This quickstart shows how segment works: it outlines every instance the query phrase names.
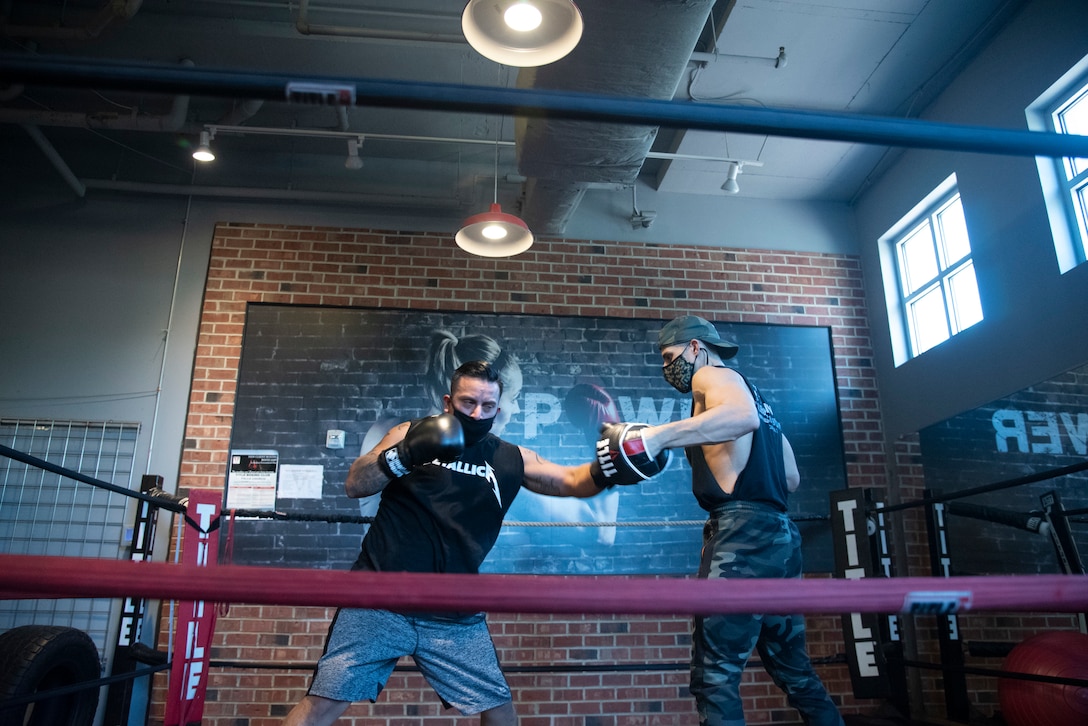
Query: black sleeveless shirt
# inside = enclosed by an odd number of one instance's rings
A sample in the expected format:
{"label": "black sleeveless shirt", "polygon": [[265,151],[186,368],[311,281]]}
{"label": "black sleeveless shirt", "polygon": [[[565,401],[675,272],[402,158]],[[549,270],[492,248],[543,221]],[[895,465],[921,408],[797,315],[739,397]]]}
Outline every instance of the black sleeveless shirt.
{"label": "black sleeveless shirt", "polygon": [[752,394],[760,420],[760,427],[754,431],[751,452],[748,462],[738,477],[732,494],[727,494],[722,490],[706,462],[701,446],[686,447],[685,452],[692,469],[692,490],[699,504],[704,510],[711,512],[731,502],[740,501],[761,502],[783,512],[787,511],[788,488],[784,464],[781,426],[774,416],[771,408],[764,400],[758,390],[748,379],[739,373]]}
{"label": "black sleeveless shirt", "polygon": [[378,512],[363,541],[361,551],[352,570],[475,574],[497,539],[503,519],[520,489],[524,478],[524,462],[519,448],[490,434],[466,449],[458,461],[443,464],[434,462],[418,467],[405,476],[390,482],[382,492]]}

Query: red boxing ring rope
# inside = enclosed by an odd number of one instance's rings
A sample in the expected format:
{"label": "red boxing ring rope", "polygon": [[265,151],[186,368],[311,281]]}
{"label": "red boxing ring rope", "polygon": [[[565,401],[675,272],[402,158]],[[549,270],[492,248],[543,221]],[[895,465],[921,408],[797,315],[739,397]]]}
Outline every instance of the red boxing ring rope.
{"label": "red boxing ring rope", "polygon": [[1015,611],[1080,612],[1088,610],[1088,577],[1076,575],[1042,575],[921,578],[703,580],[699,579],[604,576],[470,575],[354,572],[226,565],[210,568],[74,557],[0,555],[0,598],[135,597],[231,603],[358,607],[411,610],[624,614],[805,613],[906,612],[928,614],[962,611]]}

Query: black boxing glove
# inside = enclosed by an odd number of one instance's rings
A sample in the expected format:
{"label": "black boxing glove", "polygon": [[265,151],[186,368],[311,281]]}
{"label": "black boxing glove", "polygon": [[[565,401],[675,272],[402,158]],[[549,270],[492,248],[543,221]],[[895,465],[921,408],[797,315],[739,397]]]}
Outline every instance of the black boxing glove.
{"label": "black boxing glove", "polygon": [[596,458],[591,467],[591,474],[594,482],[600,489],[609,488],[615,485],[628,485],[637,484],[656,475],[666,468],[671,459],[671,451],[667,449],[652,458],[647,454],[640,430],[650,427],[641,423],[606,423],[601,426],[599,438],[596,445]]}
{"label": "black boxing glove", "polygon": [[463,452],[465,447],[463,431],[460,423],[453,415],[444,413],[420,419],[412,423],[402,440],[395,445],[381,452],[378,458],[378,463],[383,472],[392,480],[409,474],[413,468],[436,460],[446,462],[456,460]]}

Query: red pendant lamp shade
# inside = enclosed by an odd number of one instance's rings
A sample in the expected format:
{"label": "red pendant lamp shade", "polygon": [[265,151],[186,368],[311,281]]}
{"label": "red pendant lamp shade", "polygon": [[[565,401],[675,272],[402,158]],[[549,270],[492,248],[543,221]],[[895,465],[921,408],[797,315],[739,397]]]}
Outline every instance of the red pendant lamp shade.
{"label": "red pendant lamp shade", "polygon": [[469,253],[485,257],[507,257],[519,254],[529,249],[534,241],[533,235],[524,221],[514,215],[502,212],[500,203],[492,203],[489,211],[474,215],[466,219],[455,238],[457,245]]}

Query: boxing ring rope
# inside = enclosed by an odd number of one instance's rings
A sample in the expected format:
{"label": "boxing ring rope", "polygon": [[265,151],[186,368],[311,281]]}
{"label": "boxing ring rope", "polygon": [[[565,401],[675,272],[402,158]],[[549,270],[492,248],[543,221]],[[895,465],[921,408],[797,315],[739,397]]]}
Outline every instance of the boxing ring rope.
{"label": "boxing ring rope", "polygon": [[[68,557],[0,554],[0,598],[85,596],[165,598],[245,603],[416,609],[458,609],[503,612],[563,613],[700,614],[736,612],[887,613],[924,613],[975,610],[1032,610],[1042,603],[1052,612],[1080,612],[1088,607],[1088,578],[1056,575],[911,578],[764,580],[737,581],[615,576],[448,575],[409,573],[367,573],[226,565],[211,569],[167,564]],[[94,486],[104,487],[179,513],[194,527],[183,502],[173,495],[154,496],[119,487],[1,445],[0,454]],[[882,513],[1031,483],[1087,469],[1088,461],[1073,465],[941,496],[880,508]],[[294,592],[282,592],[274,582],[292,582]],[[623,523],[558,523],[581,526]],[[283,513],[254,512],[289,519]],[[633,522],[634,527],[659,523]]]}
{"label": "boxing ring rope", "polygon": [[[1075,612],[1080,628],[1071,620],[1068,634],[1059,629],[1030,634],[1020,643],[974,643],[965,648],[958,612],[933,612],[938,662],[928,662],[907,656],[914,641],[914,621],[902,621],[894,613],[879,617],[863,613],[843,619],[848,665],[855,695],[886,698],[902,713],[910,713],[917,704],[907,694],[922,691],[922,684],[908,686],[908,670],[939,670],[947,719],[966,723],[973,707],[966,676],[997,677],[1002,708],[1034,708],[1042,704],[1064,704],[1069,709],[1058,718],[1039,721],[1009,721],[1019,726],[1029,723],[1081,723],[1088,710],[1074,706],[1088,685],[1088,637],[1083,625],[1085,613]],[[933,582],[952,582],[957,576],[948,534],[956,517],[974,519],[1042,535],[1053,543],[1062,576],[1085,580],[1076,542],[1069,531],[1067,514],[1057,490],[1041,495],[1042,511],[1024,511],[962,502],[964,498],[1030,485],[1088,470],[1088,460],[1075,464],[948,493],[925,491],[920,499],[886,505],[873,490],[832,492],[832,508],[843,512],[842,521],[833,517],[833,532],[844,547],[836,547],[837,574],[853,571],[855,577],[896,577],[892,554],[887,542],[885,516],[916,508],[924,510],[925,530]],[[964,655],[1004,658],[1001,670],[966,665]],[[1055,634],[1062,639],[1062,651],[1039,640]],[[1047,606],[1041,599],[1035,610],[1045,613]]]}
{"label": "boxing ring rope", "polygon": [[1088,608],[1088,577],[1048,575],[924,578],[714,580],[615,576],[458,575],[393,572],[351,572],[226,565],[211,568],[58,556],[0,555],[0,597],[22,597],[29,591],[40,597],[90,596],[111,597],[139,596],[154,598],[233,603],[355,607],[390,609],[582,614],[611,614],[820,613],[874,612],[938,613],[943,612],[1036,610],[1042,605],[1049,612],[1078,612]]}
{"label": "boxing ring rope", "polygon": [[961,490],[937,496],[929,496],[893,505],[882,506],[879,511],[883,513],[890,513],[932,504],[947,502],[971,496],[1032,484],[1078,472],[1088,470],[1088,459],[1086,461],[1058,468],[968,489]]}
{"label": "boxing ring rope", "polygon": [[[263,510],[237,509],[225,509],[222,516],[240,519],[267,519],[290,522],[319,522],[349,524],[368,524],[374,521],[374,516],[349,515],[330,513],[287,512]],[[627,527],[631,528],[650,527],[701,527],[705,525],[705,520],[648,520],[626,521],[532,521],[504,520],[502,524],[504,528],[539,527]],[[817,520],[826,521],[829,517],[818,515],[803,515],[790,518],[796,521],[810,521]]]}
{"label": "boxing ring rope", "polygon": [[[371,524],[374,520],[373,516],[352,515],[331,513],[321,513],[244,509],[224,509],[220,517],[232,519],[266,519],[289,522],[317,522],[347,524]],[[706,523],[705,519],[697,520],[645,520],[623,521],[538,521],[504,520],[502,524],[503,528],[526,528],[552,527],[567,528],[602,528],[609,527],[632,528],[665,527],[703,527]],[[806,514],[790,515],[790,519],[795,522],[826,521],[830,518],[826,515]],[[165,496],[176,502],[177,498],[163,492],[159,496]]]}
{"label": "boxing ring rope", "polygon": [[[596,673],[686,671],[690,669],[690,661],[681,662],[638,664],[599,664],[573,663],[565,665],[529,666],[504,666],[503,671],[507,674],[547,674],[559,672]],[[1088,688],[1088,680],[1068,677],[1001,671],[986,668],[961,667],[952,669],[969,674]],[[313,671],[317,662],[284,662],[238,661],[211,659],[209,665],[215,668],[231,668],[249,670],[282,670]],[[846,660],[842,654],[818,658],[809,658],[814,665],[842,664]],[[907,660],[904,665],[931,670],[949,670],[947,665]],[[393,669],[397,672],[420,673],[418,666],[399,664]],[[751,658],[746,668],[754,669],[760,667],[759,658]],[[64,691],[75,690],[71,687]]]}
{"label": "boxing ring rope", "polygon": [[348,105],[376,105],[399,108],[494,113],[532,117],[558,117],[568,119],[761,134],[906,147],[978,152],[1019,156],[1088,157],[1088,136],[1008,129],[851,114],[729,106],[695,102],[614,97],[537,89],[513,89],[462,85],[211,69],[86,58],[73,59],[0,53],[0,68],[7,82],[224,97]]}
{"label": "boxing ring rope", "polygon": [[34,456],[0,444],[0,454],[12,459],[50,472],[62,476],[132,498],[147,502],[153,505],[183,515],[187,514],[185,506],[172,496],[165,497],[149,494],[113,484],[49,462]]}
{"label": "boxing ring rope", "polygon": [[[908,613],[914,615],[948,615],[970,611],[1036,611],[1081,613],[1088,608],[1088,578],[1074,575],[1041,575],[910,578],[723,580],[613,576],[461,575],[353,572],[225,565],[215,567],[51,556],[0,555],[0,599],[83,597],[137,597],[221,603],[359,607],[426,611],[435,609],[556,614],[656,614],[661,615],[763,612],[832,614],[855,613]],[[189,514],[189,501],[154,488],[146,494],[123,489],[0,445],[0,454],[94,486],[104,486],[176,512],[197,529],[198,539],[219,527],[223,519],[244,513],[280,519],[310,519],[313,515],[241,510],[224,510],[200,527]],[[1088,687],[1088,681],[1049,675],[899,659],[899,667],[940,670],[1079,688]],[[1039,481],[1088,468],[1088,462],[895,507],[903,509]],[[42,692],[2,704],[7,708],[172,668],[174,659],[167,654],[168,663],[90,683]],[[206,665],[227,668],[269,668],[275,665],[214,661]],[[643,670],[684,670],[686,663],[641,664]],[[625,668],[614,664],[579,664],[571,668],[610,671]],[[509,523],[542,526],[605,526],[610,523]],[[661,526],[659,522],[631,522],[631,526]],[[674,521],[663,523],[684,526],[701,522]],[[840,654],[827,661],[839,663],[849,658]],[[312,664],[280,664],[309,670]],[[371,518],[343,517],[354,522]]]}
{"label": "boxing ring rope", "polygon": [[0,702],[0,710],[13,708],[35,702],[60,697],[93,688],[121,683],[138,678],[152,675],[170,668],[171,663],[162,663],[133,672],[119,675],[102,677],[91,682],[83,682],[55,688],[37,690],[27,695],[11,697]]}

